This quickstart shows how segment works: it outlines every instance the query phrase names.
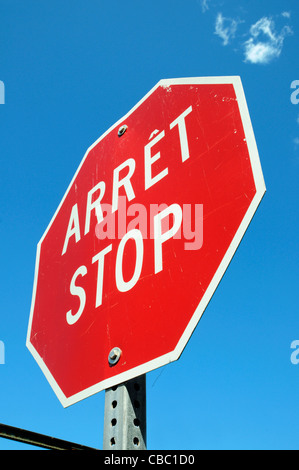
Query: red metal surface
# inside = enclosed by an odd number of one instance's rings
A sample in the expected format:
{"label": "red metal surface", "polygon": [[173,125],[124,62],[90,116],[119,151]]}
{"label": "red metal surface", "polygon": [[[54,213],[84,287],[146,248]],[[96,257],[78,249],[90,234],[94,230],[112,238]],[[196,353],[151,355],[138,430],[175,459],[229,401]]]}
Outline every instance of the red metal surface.
{"label": "red metal surface", "polygon": [[[160,86],[129,115],[90,150],[40,245],[40,249],[29,341],[48,369],[66,398],[173,351],[190,321],[231,243],[256,193],[256,187],[237,99],[232,84],[203,84],[199,85],[182,85]],[[130,181],[135,197],[128,202],[128,193],[124,187],[120,188],[120,208],[114,213],[117,233],[119,219],[130,206],[140,204],[146,208],[148,228],[152,222],[150,215],[150,204],[184,205],[191,204],[191,213],[194,217],[195,203],[203,206],[203,243],[196,249],[185,249],[186,239],[170,239],[162,245],[163,269],[155,273],[155,247],[153,238],[143,239],[143,256],[141,273],[135,285],[127,292],[120,292],[116,285],[115,272],[116,258],[121,238],[101,240],[96,236],[96,228],[106,229],[97,225],[95,210],[91,211],[89,232],[85,234],[87,194],[100,181],[105,181],[105,191],[101,204],[112,205],[113,170],[130,158],[135,160],[135,169]],[[71,308],[74,315],[80,306],[79,296],[70,294],[70,284],[74,273],[81,266],[85,266],[85,275],[76,277],[75,284],[83,288],[86,296],[86,302],[82,315],[74,324],[67,324],[66,314]],[[154,130],[153,139],[164,130],[165,134],[151,149],[151,155],[161,154],[151,165],[152,178],[160,175],[161,179],[145,190],[145,149]],[[125,246],[122,266],[124,280],[130,280],[134,272],[136,257],[136,245],[131,239]],[[177,123],[170,128],[170,124],[191,106],[192,110],[184,119],[188,142],[189,158],[182,162],[181,136]],[[96,307],[96,299],[98,284],[98,261],[92,262],[93,257],[111,244],[110,250],[104,257],[102,304]],[[62,254],[71,212],[75,203],[78,208],[80,239],[76,241],[75,233],[69,237],[66,252]],[[108,365],[108,352],[116,346],[122,350],[121,358],[114,367]],[[125,124],[129,127],[122,136],[118,136],[119,124]],[[126,212],[127,224],[133,221],[137,214],[131,216]],[[125,167],[120,176],[125,177],[129,169]],[[141,227],[130,225],[127,230]],[[94,200],[99,196],[99,191],[94,193]]]}

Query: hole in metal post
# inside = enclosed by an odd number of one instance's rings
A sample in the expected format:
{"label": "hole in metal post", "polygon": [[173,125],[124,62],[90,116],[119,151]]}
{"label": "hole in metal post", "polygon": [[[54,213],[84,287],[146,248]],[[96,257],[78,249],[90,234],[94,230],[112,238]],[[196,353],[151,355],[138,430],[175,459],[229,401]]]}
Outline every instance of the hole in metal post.
{"label": "hole in metal post", "polygon": [[115,446],[116,442],[114,437],[112,437],[110,441],[110,445],[113,446]]}
{"label": "hole in metal post", "polygon": [[115,400],[113,401],[112,402],[112,408],[116,408],[117,404],[117,401]]}
{"label": "hole in metal post", "polygon": [[138,438],[136,437],[134,437],[133,442],[134,446],[139,446],[140,442]]}
{"label": "hole in metal post", "polygon": [[117,419],[113,418],[111,421],[111,424],[113,427],[116,426],[117,422]]}

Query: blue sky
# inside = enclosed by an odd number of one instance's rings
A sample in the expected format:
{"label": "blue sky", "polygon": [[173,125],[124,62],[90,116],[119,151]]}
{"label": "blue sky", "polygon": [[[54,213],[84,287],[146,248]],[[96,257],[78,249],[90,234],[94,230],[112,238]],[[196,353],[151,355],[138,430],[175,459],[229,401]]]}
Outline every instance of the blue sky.
{"label": "blue sky", "polygon": [[[33,282],[36,246],[54,213],[88,147],[129,110],[162,78],[239,75],[242,80],[259,151],[267,192],[226,273],[180,359],[176,362],[147,374],[147,422],[148,449],[299,449],[298,408],[299,365],[291,342],[299,339],[298,264],[298,236],[299,110],[291,84],[299,79],[298,62],[299,9],[297,0],[273,1],[173,0],[142,2],[134,0],[106,2],[99,0],[51,0],[0,0],[0,79],[5,85],[5,104],[0,105],[1,205],[0,221],[1,239],[1,293],[0,338],[5,348],[5,360],[0,362],[0,383],[1,422],[98,448],[102,447],[104,404],[104,391],[66,409],[63,408],[25,345]],[[0,449],[21,449],[27,446],[0,439]]]}

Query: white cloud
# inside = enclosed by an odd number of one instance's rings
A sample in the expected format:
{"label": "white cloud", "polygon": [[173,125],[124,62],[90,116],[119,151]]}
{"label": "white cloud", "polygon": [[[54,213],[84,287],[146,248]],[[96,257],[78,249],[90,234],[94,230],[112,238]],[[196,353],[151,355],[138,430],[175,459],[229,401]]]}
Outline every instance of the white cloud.
{"label": "white cloud", "polygon": [[223,17],[222,13],[218,13],[216,20],[215,30],[215,34],[219,36],[223,41],[224,46],[228,45],[231,39],[234,38],[236,33],[239,22],[238,20],[230,18],[224,17]]}
{"label": "white cloud", "polygon": [[285,11],[280,14],[284,17],[289,19],[290,17],[291,19],[291,12]]}
{"label": "white cloud", "polygon": [[205,13],[208,9],[209,11],[209,6],[208,4],[210,0],[201,0],[201,2],[202,12]]}
{"label": "white cloud", "polygon": [[256,64],[266,64],[279,57],[283,47],[284,40],[287,35],[292,34],[292,29],[288,26],[284,26],[279,34],[275,32],[275,23],[271,18],[263,17],[250,27],[250,38],[244,43],[245,57],[245,61]]}

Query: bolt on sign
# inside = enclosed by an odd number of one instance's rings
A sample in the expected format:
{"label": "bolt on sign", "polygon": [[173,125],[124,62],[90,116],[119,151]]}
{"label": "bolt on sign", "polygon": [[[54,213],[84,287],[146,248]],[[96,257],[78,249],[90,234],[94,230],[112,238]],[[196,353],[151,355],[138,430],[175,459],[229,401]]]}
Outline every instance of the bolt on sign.
{"label": "bolt on sign", "polygon": [[32,301],[26,344],[44,373],[64,407],[100,391],[133,378],[178,359],[221,279],[265,192],[265,187],[256,144],[240,77],[213,77],[162,80],[129,112],[98,139],[87,151],[57,210],[38,244]]}

